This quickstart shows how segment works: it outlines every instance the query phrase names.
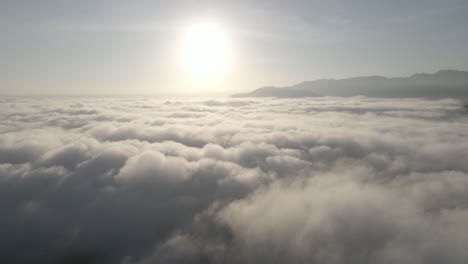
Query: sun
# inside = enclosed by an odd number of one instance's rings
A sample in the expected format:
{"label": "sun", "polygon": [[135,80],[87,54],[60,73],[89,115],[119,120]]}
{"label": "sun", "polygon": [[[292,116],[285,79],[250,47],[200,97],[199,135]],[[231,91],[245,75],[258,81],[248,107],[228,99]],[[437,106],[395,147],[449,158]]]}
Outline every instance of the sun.
{"label": "sun", "polygon": [[218,79],[224,74],[228,65],[230,52],[228,40],[225,31],[218,25],[211,23],[198,23],[190,26],[183,32],[181,43],[181,49],[180,56],[182,67],[185,73],[189,75],[192,79],[200,81],[206,81]]}

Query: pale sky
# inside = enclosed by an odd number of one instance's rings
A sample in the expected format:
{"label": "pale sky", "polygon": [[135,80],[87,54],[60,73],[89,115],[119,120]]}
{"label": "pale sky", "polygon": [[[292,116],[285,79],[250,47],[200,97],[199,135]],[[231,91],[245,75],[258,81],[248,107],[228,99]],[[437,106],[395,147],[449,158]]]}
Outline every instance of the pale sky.
{"label": "pale sky", "polygon": [[[322,78],[342,78],[367,75],[407,76],[417,72],[433,72],[443,69],[468,70],[468,1],[419,1],[343,0],[339,1],[198,1],[50,0],[1,0],[0,8],[0,94],[126,94],[147,93],[151,94],[186,93],[205,91],[248,91],[258,87],[272,85],[281,86]],[[229,45],[230,55],[223,76],[204,85],[192,82],[180,64],[180,42],[186,29],[200,21],[208,22],[222,29]]]}

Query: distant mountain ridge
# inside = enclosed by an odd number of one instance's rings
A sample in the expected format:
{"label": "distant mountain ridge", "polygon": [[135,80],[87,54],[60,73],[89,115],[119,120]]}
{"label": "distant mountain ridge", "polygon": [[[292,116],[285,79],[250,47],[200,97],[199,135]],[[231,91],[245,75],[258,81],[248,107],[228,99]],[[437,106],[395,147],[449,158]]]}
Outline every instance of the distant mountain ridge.
{"label": "distant mountain ridge", "polygon": [[300,97],[334,96],[341,97],[360,96],[377,97],[400,98],[416,97],[429,98],[461,97],[468,98],[468,72],[455,70],[441,70],[433,74],[421,73],[414,74],[409,77],[395,77],[391,78],[380,76],[357,77],[344,79],[323,79],[303,82],[292,86],[280,87],[269,86],[259,88],[249,93],[237,94],[231,95],[234,97],[281,97],[285,98]]}

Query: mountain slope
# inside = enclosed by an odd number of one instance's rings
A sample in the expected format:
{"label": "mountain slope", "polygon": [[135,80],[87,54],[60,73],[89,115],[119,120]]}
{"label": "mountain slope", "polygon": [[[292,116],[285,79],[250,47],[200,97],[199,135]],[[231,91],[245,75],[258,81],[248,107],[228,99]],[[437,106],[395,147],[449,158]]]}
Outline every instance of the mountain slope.
{"label": "mountain slope", "polygon": [[297,97],[320,96],[336,96],[340,97],[359,96],[399,98],[414,97],[434,98],[455,97],[468,97],[468,72],[464,71],[448,70],[442,70],[432,74],[418,73],[409,77],[389,78],[380,76],[358,77],[338,80],[330,79],[326,79],[304,82],[293,86],[283,87],[263,87],[248,93],[232,95],[234,97]]}

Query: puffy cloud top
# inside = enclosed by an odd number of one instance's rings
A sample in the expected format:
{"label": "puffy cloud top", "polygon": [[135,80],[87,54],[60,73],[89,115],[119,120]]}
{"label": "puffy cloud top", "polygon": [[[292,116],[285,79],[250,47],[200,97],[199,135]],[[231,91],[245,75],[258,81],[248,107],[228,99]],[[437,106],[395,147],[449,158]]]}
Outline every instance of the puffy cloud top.
{"label": "puffy cloud top", "polygon": [[8,98],[0,100],[0,233],[0,263],[235,263],[467,263],[468,254],[465,249],[468,239],[468,114],[459,101],[453,100],[342,98],[299,99],[141,98]]}

